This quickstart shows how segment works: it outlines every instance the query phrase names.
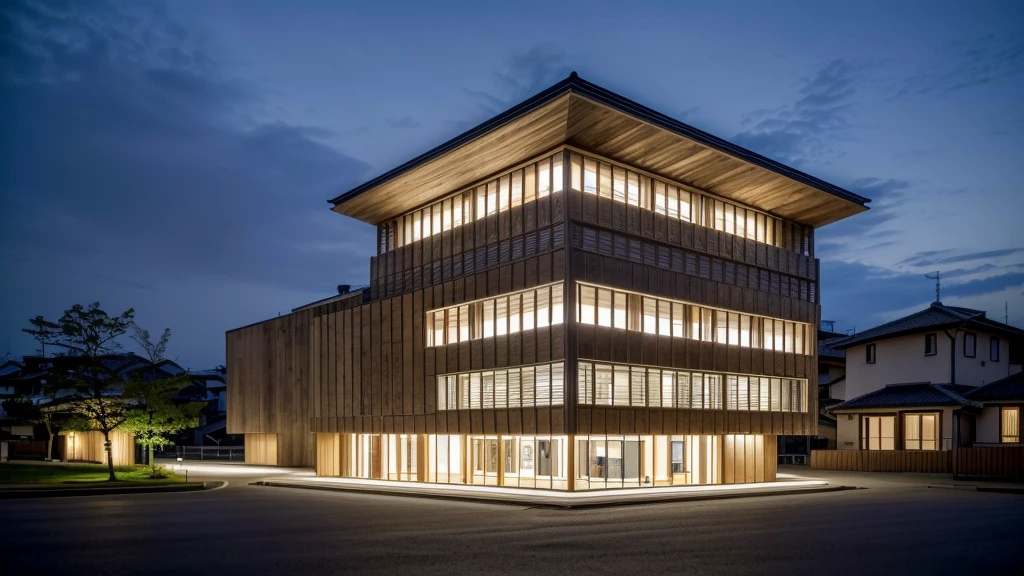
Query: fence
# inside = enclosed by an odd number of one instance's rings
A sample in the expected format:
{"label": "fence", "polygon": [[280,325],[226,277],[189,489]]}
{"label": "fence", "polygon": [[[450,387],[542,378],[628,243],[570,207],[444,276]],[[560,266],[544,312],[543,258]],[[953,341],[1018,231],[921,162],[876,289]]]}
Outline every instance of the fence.
{"label": "fence", "polygon": [[245,458],[244,453],[245,449],[244,446],[175,446],[175,457],[184,460],[223,460],[244,462]]}
{"label": "fence", "polygon": [[957,477],[976,478],[1011,479],[1024,480],[1024,446],[1015,445],[1013,446],[977,446],[970,448],[962,448],[953,452],[953,472]]}
{"label": "fence", "polygon": [[874,472],[906,472],[951,473],[958,477],[1002,479],[1024,479],[1024,446],[979,446],[943,451],[874,451],[852,450],[811,450],[810,467],[817,469]]}

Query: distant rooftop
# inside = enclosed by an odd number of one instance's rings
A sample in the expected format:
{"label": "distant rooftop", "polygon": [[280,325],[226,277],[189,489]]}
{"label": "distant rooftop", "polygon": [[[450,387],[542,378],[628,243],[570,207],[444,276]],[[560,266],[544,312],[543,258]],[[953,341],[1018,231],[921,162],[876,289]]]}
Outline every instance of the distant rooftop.
{"label": "distant rooftop", "polygon": [[934,302],[926,309],[879,326],[830,343],[830,347],[843,349],[862,343],[904,335],[962,326],[1017,338],[1024,338],[1024,330],[986,318],[985,311],[945,305],[940,302]]}

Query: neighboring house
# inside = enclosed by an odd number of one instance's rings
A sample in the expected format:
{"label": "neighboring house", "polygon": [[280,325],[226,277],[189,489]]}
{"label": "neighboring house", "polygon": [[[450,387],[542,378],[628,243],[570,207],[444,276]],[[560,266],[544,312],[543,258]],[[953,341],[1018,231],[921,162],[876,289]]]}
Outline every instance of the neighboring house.
{"label": "neighboring house", "polygon": [[829,344],[833,348],[846,350],[846,378],[842,386],[831,385],[830,397],[845,400],[854,399],[892,384],[915,382],[945,383],[978,387],[1011,375],[1011,351],[1016,354],[1024,340],[1024,330],[989,319],[983,311],[945,305],[937,301],[924,310]]}
{"label": "neighboring house", "polygon": [[571,490],[774,481],[778,436],[813,436],[818,429],[817,322],[820,317],[819,262],[815,258],[814,229],[866,210],[863,198],[685,125],[573,76],[464,134],[332,200],[334,211],[377,227],[377,255],[370,259],[370,289],[355,297],[300,307],[290,314],[227,332],[228,432],[246,434],[246,462],[315,467],[317,475]]}
{"label": "neighboring house", "polygon": [[975,388],[971,386],[922,382],[905,384],[893,384],[834,406],[830,410],[837,418],[837,447],[841,450],[946,450],[969,443],[973,419],[981,412],[982,404],[967,397]]}
{"label": "neighboring house", "polygon": [[975,445],[1021,445],[1021,418],[1024,407],[1024,373],[1018,372],[1005,378],[971,391],[965,395],[970,400],[981,403],[983,407],[981,413],[976,419],[975,438]]}

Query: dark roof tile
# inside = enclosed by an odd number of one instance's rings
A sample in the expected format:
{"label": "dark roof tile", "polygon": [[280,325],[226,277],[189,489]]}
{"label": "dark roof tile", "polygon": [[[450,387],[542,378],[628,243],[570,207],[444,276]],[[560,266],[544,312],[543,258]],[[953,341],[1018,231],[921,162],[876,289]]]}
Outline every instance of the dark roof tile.
{"label": "dark roof tile", "polygon": [[981,403],[965,398],[965,395],[974,390],[976,387],[961,385],[925,383],[909,383],[907,384],[891,384],[879,390],[858,397],[831,408],[832,412],[872,408],[930,407],[961,406],[981,407]]}
{"label": "dark roof tile", "polygon": [[1011,401],[1024,401],[1024,372],[1019,372],[976,389],[966,394],[966,397],[972,400],[980,402]]}

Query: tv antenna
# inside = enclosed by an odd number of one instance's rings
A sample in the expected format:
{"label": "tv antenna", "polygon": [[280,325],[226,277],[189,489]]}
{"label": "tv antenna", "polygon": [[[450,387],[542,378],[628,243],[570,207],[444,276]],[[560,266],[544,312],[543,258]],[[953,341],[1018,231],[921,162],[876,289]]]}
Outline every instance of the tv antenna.
{"label": "tv antenna", "polygon": [[830,332],[834,332],[834,325],[836,321],[832,320],[821,320],[821,324],[824,326],[827,326],[827,331]]}
{"label": "tv antenna", "polygon": [[937,271],[932,274],[925,274],[925,277],[929,279],[934,279],[936,282],[936,289],[935,287],[936,294],[936,298],[935,302],[941,302],[940,293],[940,271]]}

